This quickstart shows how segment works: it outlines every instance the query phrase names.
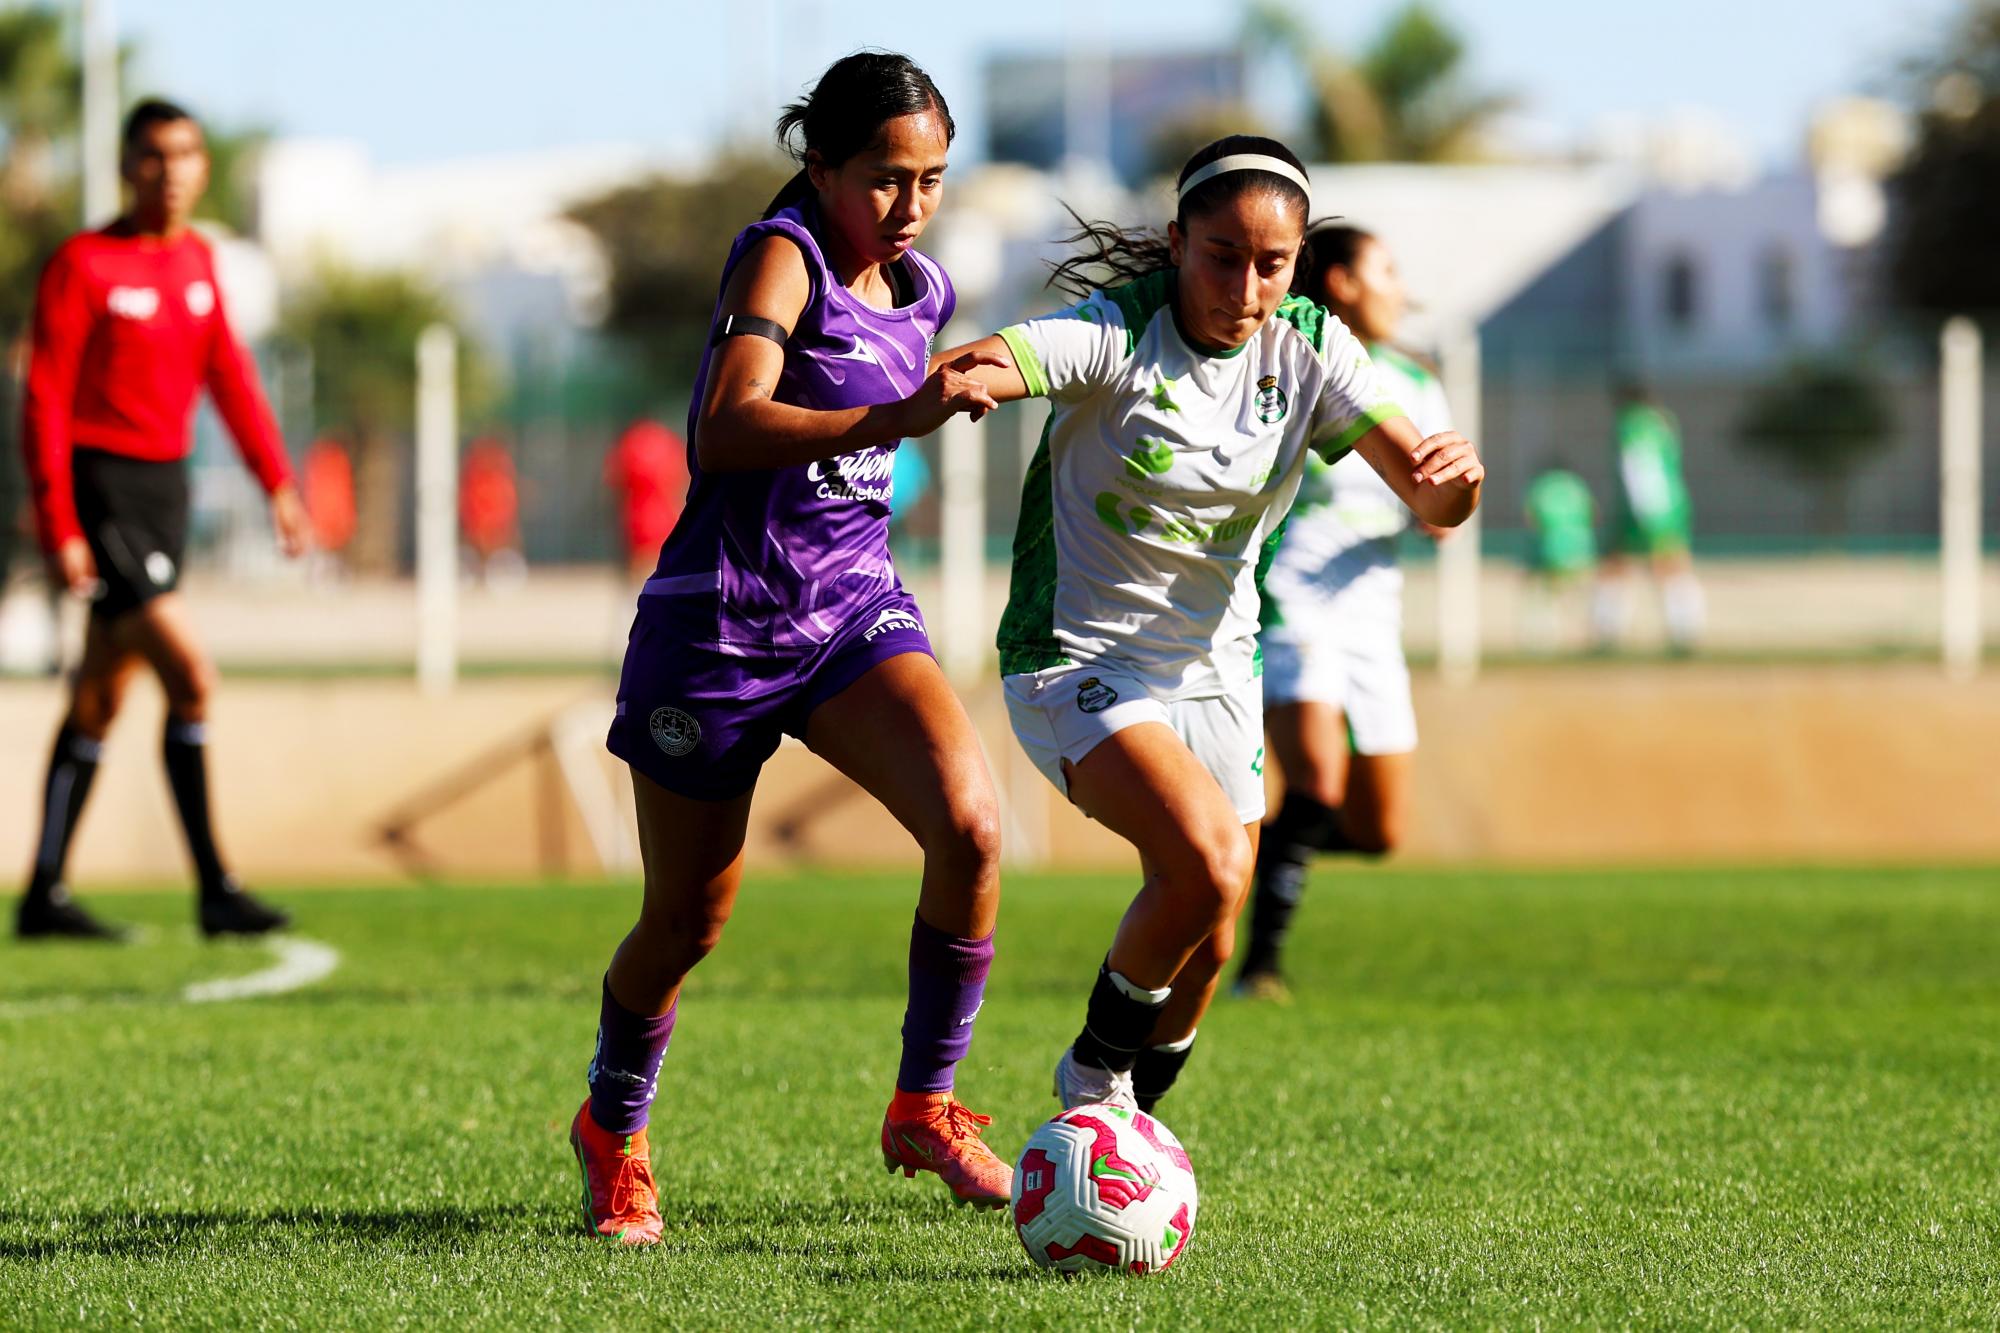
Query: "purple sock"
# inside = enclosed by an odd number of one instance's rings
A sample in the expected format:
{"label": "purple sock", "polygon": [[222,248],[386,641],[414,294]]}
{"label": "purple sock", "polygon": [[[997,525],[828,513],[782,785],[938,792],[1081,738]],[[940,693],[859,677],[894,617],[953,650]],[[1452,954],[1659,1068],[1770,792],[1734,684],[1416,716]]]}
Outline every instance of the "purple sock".
{"label": "purple sock", "polygon": [[591,1117],[601,1129],[614,1134],[632,1134],[645,1127],[657,1085],[660,1068],[675,1025],[679,997],[664,1015],[645,1018],[626,1009],[611,994],[607,979],[604,984],[596,1049],[588,1072]]}
{"label": "purple sock", "polygon": [[973,1021],[982,1003],[985,982],[994,953],[993,936],[980,940],[960,938],[935,929],[919,917],[914,921],[909,954],[909,1000],[903,1027],[903,1053],[897,1081],[898,1089],[908,1092],[940,1092],[953,1087],[953,1069],[970,1047]]}

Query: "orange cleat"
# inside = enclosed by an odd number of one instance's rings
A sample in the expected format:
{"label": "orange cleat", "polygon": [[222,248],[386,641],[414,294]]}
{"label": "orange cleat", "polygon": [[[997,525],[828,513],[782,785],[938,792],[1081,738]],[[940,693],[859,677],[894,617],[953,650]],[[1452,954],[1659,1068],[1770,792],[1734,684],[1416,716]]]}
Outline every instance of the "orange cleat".
{"label": "orange cleat", "polygon": [[629,1246],[647,1246],[661,1242],[663,1229],[645,1129],[623,1136],[600,1129],[590,1116],[587,1098],[572,1123],[570,1139],[584,1178],[584,1211],[587,1228],[602,1239]]}
{"label": "orange cleat", "polygon": [[892,1174],[899,1165],[907,1178],[921,1170],[934,1172],[944,1180],[957,1201],[978,1208],[1003,1208],[1009,1204],[1013,1170],[980,1139],[983,1128],[991,1124],[991,1117],[974,1114],[949,1093],[913,1094],[898,1091],[884,1120],[881,1143],[886,1167]]}

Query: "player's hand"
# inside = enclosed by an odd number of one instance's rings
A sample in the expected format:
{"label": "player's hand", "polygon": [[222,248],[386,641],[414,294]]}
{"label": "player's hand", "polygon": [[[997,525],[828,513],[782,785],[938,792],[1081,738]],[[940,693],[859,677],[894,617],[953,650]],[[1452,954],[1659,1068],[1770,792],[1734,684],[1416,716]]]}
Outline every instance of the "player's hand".
{"label": "player's hand", "polygon": [[992,353],[968,352],[937,368],[911,396],[902,402],[903,437],[914,438],[930,434],[952,416],[962,412],[975,421],[998,406],[990,391],[970,374],[980,365],[1006,366],[1008,361]]}
{"label": "player's hand", "polygon": [[310,547],[310,520],[297,490],[292,483],[286,482],[271,496],[271,512],[274,530],[281,551],[287,558],[297,558]]}
{"label": "player's hand", "polygon": [[70,537],[61,542],[55,553],[53,561],[57,575],[63,584],[73,595],[88,599],[97,596],[101,587],[93,556],[87,543],[82,537]]}
{"label": "player's hand", "polygon": [[1416,522],[1416,526],[1422,534],[1435,542],[1443,542],[1452,538],[1457,532],[1456,528],[1439,526],[1419,518]]}
{"label": "player's hand", "polygon": [[1441,489],[1474,490],[1483,480],[1485,470],[1472,443],[1456,431],[1446,431],[1428,437],[1420,442],[1411,458],[1415,465],[1413,480],[1420,488],[1427,485]]}

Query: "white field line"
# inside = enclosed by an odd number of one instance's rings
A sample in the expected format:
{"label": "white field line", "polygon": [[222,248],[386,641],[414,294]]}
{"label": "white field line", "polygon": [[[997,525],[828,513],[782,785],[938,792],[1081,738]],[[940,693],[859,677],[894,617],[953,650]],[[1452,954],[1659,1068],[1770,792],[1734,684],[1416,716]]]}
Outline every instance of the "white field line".
{"label": "white field line", "polygon": [[268,941],[267,946],[279,960],[269,968],[243,976],[189,984],[182,992],[182,999],[188,1003],[224,1002],[254,997],[281,994],[306,987],[331,974],[340,963],[340,953],[329,946],[305,939],[281,938]]}
{"label": "white field line", "polygon": [[[316,983],[332,973],[340,962],[340,953],[329,946],[306,939],[286,938],[263,940],[259,945],[276,956],[275,965],[247,975],[188,984],[178,997],[185,1003],[215,1003],[288,993]],[[99,1006],[156,1005],[161,997],[130,994],[117,994],[98,997],[68,995],[0,1004],[0,1020],[82,1010]]]}

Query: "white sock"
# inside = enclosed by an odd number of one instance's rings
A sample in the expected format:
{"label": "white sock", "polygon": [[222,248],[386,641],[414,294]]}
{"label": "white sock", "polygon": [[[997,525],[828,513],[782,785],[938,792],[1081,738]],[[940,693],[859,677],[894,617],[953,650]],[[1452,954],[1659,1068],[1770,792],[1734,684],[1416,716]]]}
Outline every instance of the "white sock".
{"label": "white sock", "polygon": [[1691,572],[1681,572],[1666,579],[1661,591],[1664,618],[1670,642],[1681,649],[1691,647],[1701,635],[1705,620],[1705,596],[1700,584]]}
{"label": "white sock", "polygon": [[1629,606],[1628,588],[1624,579],[1603,579],[1598,582],[1594,590],[1592,608],[1592,623],[1594,637],[1600,645],[1609,645],[1622,638],[1625,631]]}

